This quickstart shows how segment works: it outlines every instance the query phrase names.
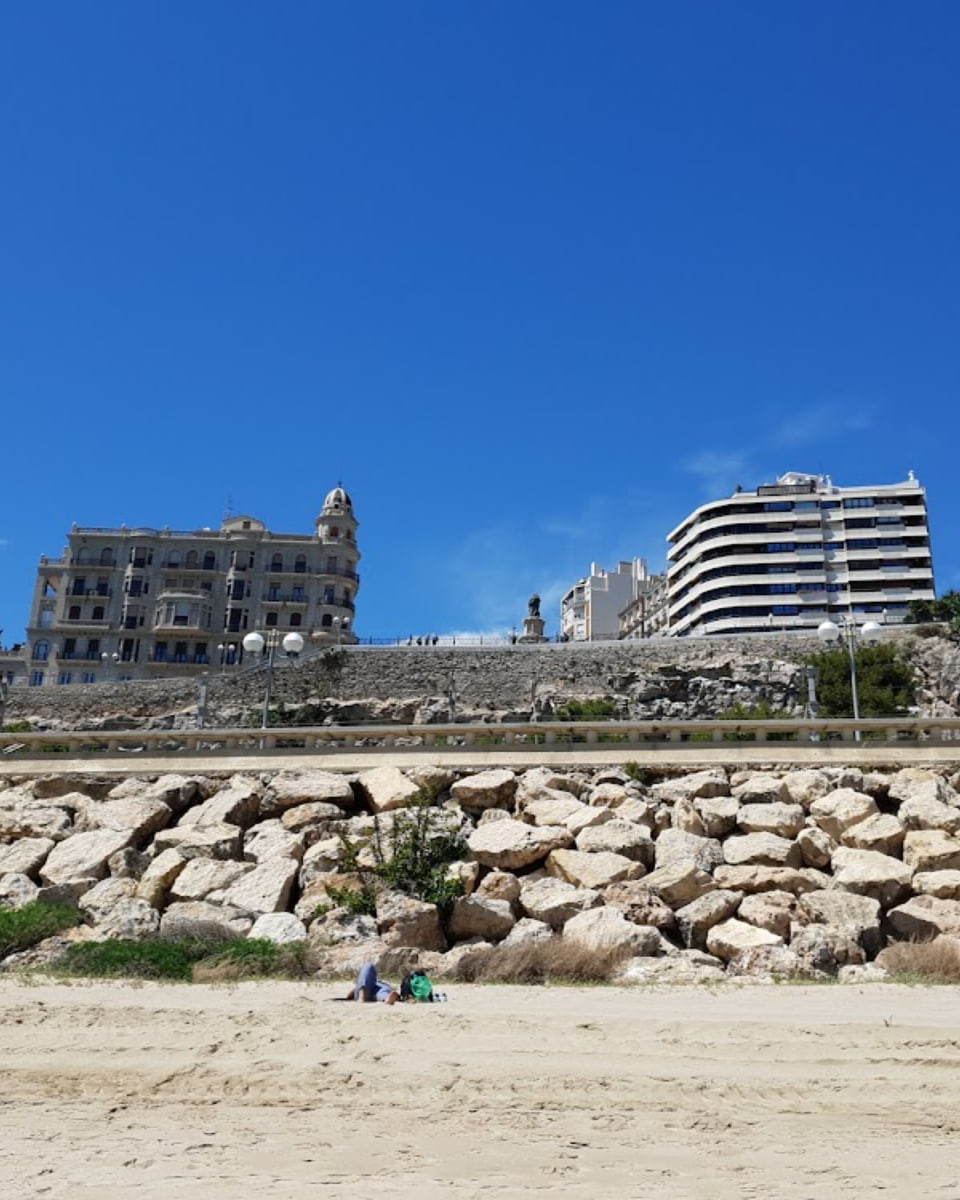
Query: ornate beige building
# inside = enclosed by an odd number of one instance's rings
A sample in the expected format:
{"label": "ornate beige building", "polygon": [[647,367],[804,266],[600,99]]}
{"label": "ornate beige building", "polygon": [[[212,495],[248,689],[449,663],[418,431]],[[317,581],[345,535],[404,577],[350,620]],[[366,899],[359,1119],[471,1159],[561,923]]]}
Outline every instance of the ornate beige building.
{"label": "ornate beige building", "polygon": [[166,676],[236,666],[243,658],[242,637],[250,631],[282,635],[293,630],[319,645],[356,642],[353,621],[359,581],[355,517],[350,496],[339,485],[327,495],[312,535],[273,533],[252,516],[228,516],[218,530],[118,529],[73,527],[62,558],[40,560],[27,637],[28,683],[38,686]]}

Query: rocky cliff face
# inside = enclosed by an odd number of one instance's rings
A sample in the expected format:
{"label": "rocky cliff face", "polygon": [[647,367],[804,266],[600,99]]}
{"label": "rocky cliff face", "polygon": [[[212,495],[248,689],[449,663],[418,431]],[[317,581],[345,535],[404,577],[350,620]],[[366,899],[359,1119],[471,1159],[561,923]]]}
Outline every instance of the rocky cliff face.
{"label": "rocky cliff face", "polygon": [[[416,958],[438,977],[456,973],[476,953],[555,937],[593,950],[619,946],[627,957],[626,979],[706,980],[744,973],[788,977],[882,978],[883,948],[898,940],[960,937],[960,778],[955,772],[908,769],[878,774],[851,767],[765,772],[712,769],[633,778],[619,770],[458,771],[381,768],[350,776],[315,770],[225,776],[128,778],[121,783],[91,775],[25,777],[0,788],[0,905],[17,907],[38,899],[76,902],[88,923],[70,936],[85,940],[207,933],[213,925],[235,936],[308,943],[325,975],[352,974],[366,960],[394,973]],[[342,908],[342,889],[358,887],[357,864],[368,860],[376,821],[386,826],[413,796],[427,794],[438,826],[463,836],[462,857],[449,868],[464,890],[447,912],[396,890],[381,889],[369,916]],[[63,940],[6,959],[6,968],[55,959]]]}
{"label": "rocky cliff face", "polygon": [[[642,719],[713,718],[736,702],[750,705],[766,701],[775,708],[801,713],[806,692],[802,666],[805,656],[821,648],[816,639],[765,637],[493,648],[350,648],[277,670],[274,699],[291,723],[356,722],[436,723],[452,719],[493,721],[528,718],[534,701],[546,713],[573,698],[604,698],[613,702],[619,715]],[[195,725],[200,683],[198,679],[15,690],[8,701],[6,721],[30,720],[42,728],[170,727]],[[915,667],[921,715],[960,715],[960,647],[950,642],[898,633],[895,643]],[[209,725],[255,724],[264,686],[262,672],[239,675],[211,674],[207,680]]]}

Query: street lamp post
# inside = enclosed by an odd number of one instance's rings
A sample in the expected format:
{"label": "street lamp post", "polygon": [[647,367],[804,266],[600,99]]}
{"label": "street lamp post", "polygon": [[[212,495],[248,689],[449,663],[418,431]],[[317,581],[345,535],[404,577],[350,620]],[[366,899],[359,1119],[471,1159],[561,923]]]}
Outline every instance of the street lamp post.
{"label": "street lamp post", "polygon": [[120,662],[120,654],[117,652],[110,653],[106,652],[102,652],[100,656],[101,663],[107,674],[105,677],[109,679],[109,673],[108,668],[115,666]]}
{"label": "street lamp post", "polygon": [[[852,695],[853,713],[855,721],[859,721],[860,717],[856,661],[856,646],[858,641],[871,642],[880,635],[881,627],[877,622],[868,621],[859,627],[851,613],[840,617],[839,624],[827,619],[818,626],[817,635],[823,642],[833,644],[842,639],[846,647],[849,661]],[[861,732],[858,727],[855,731],[855,740],[861,741]]]}
{"label": "street lamp post", "polygon": [[305,639],[297,632],[288,632],[281,640],[278,630],[273,629],[268,632],[266,639],[260,632],[249,632],[243,639],[243,647],[246,651],[255,655],[260,655],[266,652],[266,675],[261,727],[267,729],[269,722],[269,708],[273,684],[273,675],[276,649],[279,644],[291,660],[296,658],[303,649]]}
{"label": "street lamp post", "polygon": [[350,621],[350,617],[340,617],[338,616],[333,618],[332,622],[336,632],[336,642],[338,649],[341,644],[341,632],[345,632],[349,629]]}
{"label": "street lamp post", "polygon": [[225,673],[227,664],[232,665],[234,660],[237,647],[232,643],[218,643],[218,649],[220,656],[220,662],[221,674]]}

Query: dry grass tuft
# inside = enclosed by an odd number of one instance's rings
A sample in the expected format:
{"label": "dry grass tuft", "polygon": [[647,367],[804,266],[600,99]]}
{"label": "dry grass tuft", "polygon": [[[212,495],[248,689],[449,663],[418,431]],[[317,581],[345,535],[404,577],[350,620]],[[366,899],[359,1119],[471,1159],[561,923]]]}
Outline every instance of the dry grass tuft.
{"label": "dry grass tuft", "polygon": [[910,978],[925,982],[938,983],[960,983],[960,941],[953,938],[941,936],[929,941],[914,941],[895,943],[884,950],[877,961],[894,976]]}
{"label": "dry grass tuft", "polygon": [[460,982],[531,984],[559,983],[572,984],[608,982],[630,953],[625,948],[591,949],[556,936],[548,940],[509,947],[496,947],[480,950],[460,960],[453,977]]}

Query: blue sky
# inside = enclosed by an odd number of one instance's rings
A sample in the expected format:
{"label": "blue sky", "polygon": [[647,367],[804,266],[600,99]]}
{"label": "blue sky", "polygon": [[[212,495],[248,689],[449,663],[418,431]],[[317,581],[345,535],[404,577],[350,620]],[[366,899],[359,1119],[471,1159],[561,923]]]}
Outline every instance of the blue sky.
{"label": "blue sky", "polygon": [[912,468],[928,491],[938,592],[960,587],[960,535],[955,522],[960,274],[960,4],[945,2],[568,3],[563,0],[359,0],[355,3],[169,0],[6,4],[0,24],[0,231],[0,387],[4,452],[0,515],[0,624],[6,644],[23,637],[38,556],[60,554],[69,525],[216,526],[228,505],[284,532],[309,531],[326,491],[341,478],[355,500],[363,562],[356,625],[360,636],[502,630],[520,622],[535,589],[554,633],[560,593],[591,565],[640,556],[661,567],[667,531],[700,503],[792,470],[829,472],[840,485],[898,481]]}

